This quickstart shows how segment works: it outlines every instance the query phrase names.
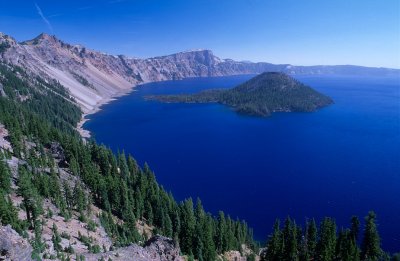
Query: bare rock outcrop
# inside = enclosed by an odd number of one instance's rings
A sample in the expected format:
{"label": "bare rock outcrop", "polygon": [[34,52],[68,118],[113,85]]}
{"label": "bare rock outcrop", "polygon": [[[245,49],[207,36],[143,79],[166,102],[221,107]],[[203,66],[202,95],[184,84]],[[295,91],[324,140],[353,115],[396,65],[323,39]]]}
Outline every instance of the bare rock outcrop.
{"label": "bare rock outcrop", "polygon": [[32,260],[31,256],[32,248],[28,241],[20,236],[16,231],[12,229],[10,225],[5,226],[0,226],[0,260],[21,261],[25,261]]}
{"label": "bare rock outcrop", "polygon": [[92,261],[96,261],[102,258],[107,261],[109,257],[113,260],[126,261],[130,260],[141,261],[184,261],[184,258],[179,255],[180,251],[179,247],[175,244],[173,240],[162,236],[157,235],[148,240],[143,247],[133,244],[127,247],[120,248],[114,251],[110,251],[105,253],[97,254],[85,254],[85,260]]}

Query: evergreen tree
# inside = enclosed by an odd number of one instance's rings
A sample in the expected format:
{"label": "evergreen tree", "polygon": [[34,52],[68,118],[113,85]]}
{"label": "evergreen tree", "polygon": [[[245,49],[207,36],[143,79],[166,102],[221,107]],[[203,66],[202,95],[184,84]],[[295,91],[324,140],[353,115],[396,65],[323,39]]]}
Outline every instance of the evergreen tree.
{"label": "evergreen tree", "polygon": [[23,228],[22,223],[18,218],[18,214],[16,208],[13,206],[11,198],[6,196],[6,194],[1,188],[0,191],[0,223],[4,225],[6,225],[10,224],[18,233],[22,233]]}
{"label": "evergreen tree", "polygon": [[319,239],[318,243],[317,244],[317,259],[323,261],[332,261],[335,255],[336,243],[336,225],[334,220],[330,218],[326,217],[327,218],[324,218],[320,226]]}
{"label": "evergreen tree", "polygon": [[344,261],[356,261],[360,260],[359,257],[359,250],[351,230],[347,229],[342,229],[339,233],[339,235],[337,240],[336,255],[339,260]]}
{"label": "evergreen tree", "polygon": [[221,211],[219,211],[218,215],[217,226],[215,242],[216,242],[216,248],[218,253],[222,253],[226,251],[227,250],[226,229],[226,222],[224,213]]}
{"label": "evergreen tree", "polygon": [[314,219],[311,220],[311,221],[307,223],[307,232],[306,236],[307,244],[307,248],[308,256],[313,259],[316,255],[317,241],[318,234],[317,236],[318,230],[317,232],[317,227],[316,223]]}
{"label": "evergreen tree", "polygon": [[351,221],[351,229],[350,233],[356,243],[358,240],[359,231],[360,223],[359,218],[356,216],[352,216]]}
{"label": "evergreen tree", "polygon": [[194,247],[193,241],[195,230],[195,226],[196,222],[194,214],[193,205],[192,199],[190,197],[189,199],[184,201],[184,202],[181,206],[181,227],[180,244],[181,248],[184,253],[193,254]]}
{"label": "evergreen tree", "polygon": [[53,248],[58,252],[62,251],[62,247],[60,243],[61,243],[61,238],[58,232],[58,231],[57,227],[55,223],[53,223],[52,230],[53,234],[52,236]]}
{"label": "evergreen tree", "polygon": [[11,188],[11,174],[7,165],[5,162],[5,160],[2,152],[0,150],[0,189],[4,191],[5,193],[9,193]]}
{"label": "evergreen tree", "polygon": [[23,206],[26,212],[27,218],[28,224],[29,222],[31,228],[35,227],[36,221],[42,211],[42,203],[38,193],[36,189],[32,183],[31,176],[28,172],[25,167],[19,167],[18,191],[18,195],[23,197]]}
{"label": "evergreen tree", "polygon": [[294,261],[298,260],[297,239],[297,227],[294,221],[291,220],[289,216],[285,221],[285,223],[282,234],[283,234],[283,251],[282,260],[293,261]]}
{"label": "evergreen tree", "polygon": [[216,251],[214,242],[213,237],[213,220],[210,214],[206,218],[204,227],[203,242],[204,247],[203,254],[204,260],[215,260],[216,255]]}
{"label": "evergreen tree", "polygon": [[282,252],[283,248],[282,233],[280,229],[280,221],[278,218],[275,222],[273,229],[273,233],[272,234],[267,241],[267,245],[266,246],[267,250],[261,254],[261,261],[266,261],[279,260],[281,259],[283,254]]}
{"label": "evergreen tree", "polygon": [[376,221],[376,214],[372,211],[368,213],[368,214],[365,218],[364,239],[363,237],[362,248],[362,253],[361,255],[363,260],[373,261],[378,260],[382,257],[383,252],[380,246],[380,239],[377,228]]}
{"label": "evergreen tree", "polygon": [[76,210],[81,213],[87,208],[87,201],[85,193],[79,183],[76,183],[73,192],[73,203],[75,207],[76,205]]}

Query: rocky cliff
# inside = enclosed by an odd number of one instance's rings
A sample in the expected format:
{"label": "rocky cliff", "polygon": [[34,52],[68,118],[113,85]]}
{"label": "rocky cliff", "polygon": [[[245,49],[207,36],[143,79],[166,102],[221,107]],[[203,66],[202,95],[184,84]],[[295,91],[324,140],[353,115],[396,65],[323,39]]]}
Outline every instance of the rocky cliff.
{"label": "rocky cliff", "polygon": [[319,74],[388,75],[399,74],[400,70],[381,68],[371,68],[356,66],[294,66],[286,64],[278,65],[267,63],[238,62],[228,59],[221,59],[217,57],[209,50],[202,50],[190,51],[164,56],[146,59],[131,58],[121,55],[115,56],[95,51],[79,45],[72,45],[64,42],[53,36],[42,34],[31,40],[19,43],[10,36],[0,33],[0,58],[2,62],[10,63],[23,67],[33,75],[37,74],[48,79],[55,79],[68,88],[71,94],[79,104],[84,112],[90,112],[101,104],[110,100],[110,98],[128,92],[132,87],[142,83],[167,80],[183,79],[189,77],[199,77],[222,76],[242,74],[256,74],[267,71],[280,71],[290,74]]}
{"label": "rocky cliff", "polygon": [[20,236],[16,231],[12,229],[10,225],[5,226],[0,226],[0,260],[16,260],[25,261],[32,260],[31,256],[32,248],[28,241]]}
{"label": "rocky cliff", "polygon": [[182,261],[186,260],[180,255],[179,247],[175,245],[174,241],[168,238],[161,236],[157,235],[147,241],[143,247],[133,244],[127,247],[120,248],[117,250],[104,253],[96,254],[85,254],[85,260],[89,261],[106,260],[113,259],[111,260],[129,261],[127,260],[144,261]]}

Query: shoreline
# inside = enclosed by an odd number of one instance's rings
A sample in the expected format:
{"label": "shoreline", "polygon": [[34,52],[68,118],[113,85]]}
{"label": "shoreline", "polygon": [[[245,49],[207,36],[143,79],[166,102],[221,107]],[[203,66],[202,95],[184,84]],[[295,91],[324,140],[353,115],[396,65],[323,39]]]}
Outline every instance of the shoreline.
{"label": "shoreline", "polygon": [[[134,91],[138,86],[154,82],[160,82],[156,80],[157,81],[152,81],[142,82],[136,85],[132,85],[132,87],[128,89],[122,90],[117,92],[113,95],[108,97],[105,97],[101,100],[99,102],[86,112],[82,112],[81,120],[77,123],[76,129],[82,138],[83,139],[87,139],[91,138],[91,134],[89,130],[84,129],[83,126],[86,122],[90,120],[91,119],[85,118],[88,116],[96,113],[100,111],[102,106],[107,104],[121,97],[129,94]],[[220,77],[233,76],[250,75],[254,75],[252,74],[244,73],[246,74],[235,74],[231,75],[215,76],[208,76],[211,77]],[[197,77],[193,76],[195,77],[186,77],[182,79],[193,78],[204,78],[202,77]],[[162,81],[175,81],[171,79],[167,80],[159,80]]]}
{"label": "shoreline", "polygon": [[91,132],[83,127],[86,122],[90,120],[86,117],[93,114],[94,114],[102,110],[102,108],[101,107],[114,101],[121,97],[129,94],[133,92],[138,85],[133,85],[132,88],[118,92],[116,94],[109,97],[106,97],[101,100],[93,106],[93,108],[87,111],[82,113],[81,119],[77,124],[76,129],[82,138],[83,139],[87,139],[91,138]]}

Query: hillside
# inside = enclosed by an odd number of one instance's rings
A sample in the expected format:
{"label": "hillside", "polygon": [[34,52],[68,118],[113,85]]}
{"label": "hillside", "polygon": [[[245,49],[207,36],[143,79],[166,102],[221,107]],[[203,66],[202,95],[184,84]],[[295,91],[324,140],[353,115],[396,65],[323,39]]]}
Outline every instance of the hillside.
{"label": "hillside", "polygon": [[240,113],[259,116],[268,116],[275,112],[310,112],[333,103],[332,99],[318,92],[289,76],[282,73],[270,72],[268,73],[263,73],[234,88],[226,90],[209,90],[191,95],[176,95],[148,96],[147,99],[165,102],[205,103],[220,103],[231,107]]}
{"label": "hillside", "polygon": [[253,255],[257,248],[250,229],[245,222],[231,217],[221,212],[216,216],[205,211],[200,200],[187,199],[178,203],[169,192],[164,190],[158,182],[148,165],[139,166],[133,157],[120,152],[117,156],[109,149],[96,143],[83,141],[74,128],[81,116],[81,111],[66,89],[56,81],[47,81],[38,76],[31,75],[19,67],[0,63],[0,155],[0,231],[4,237],[10,239],[0,240],[0,257],[12,258],[17,250],[14,244],[9,244],[10,240],[21,242],[25,257],[30,250],[32,259],[83,260],[97,260],[110,257],[114,260],[181,260],[185,258],[200,257],[204,260],[219,260],[223,254],[232,253],[245,259],[247,255]]}

